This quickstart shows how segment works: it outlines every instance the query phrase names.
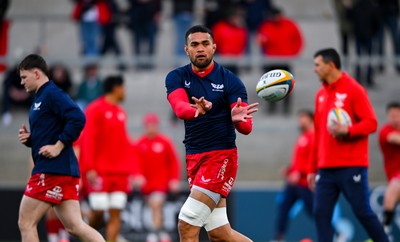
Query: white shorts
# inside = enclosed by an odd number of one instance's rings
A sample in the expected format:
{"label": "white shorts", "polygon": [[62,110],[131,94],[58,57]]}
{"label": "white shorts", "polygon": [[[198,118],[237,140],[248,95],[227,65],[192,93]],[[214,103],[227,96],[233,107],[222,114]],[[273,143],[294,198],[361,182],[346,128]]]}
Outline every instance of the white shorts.
{"label": "white shorts", "polygon": [[102,192],[94,192],[89,194],[89,202],[91,209],[96,210],[102,210],[117,209],[121,210],[125,208],[127,201],[127,194],[123,192],[114,192],[110,193]]}

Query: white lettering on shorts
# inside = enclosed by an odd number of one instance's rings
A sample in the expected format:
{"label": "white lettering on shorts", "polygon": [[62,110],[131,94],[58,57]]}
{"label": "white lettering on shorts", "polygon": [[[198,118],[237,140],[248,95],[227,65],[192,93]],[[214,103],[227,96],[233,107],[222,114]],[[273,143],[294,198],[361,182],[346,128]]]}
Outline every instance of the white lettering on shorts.
{"label": "white lettering on shorts", "polygon": [[39,186],[42,185],[40,186],[45,186],[45,174],[43,173],[41,174],[39,179],[40,179],[37,185]]}
{"label": "white lettering on shorts", "polygon": [[227,162],[228,164],[229,160],[227,159],[225,159],[223,164],[220,169],[218,173],[217,178],[220,178],[222,180],[224,179],[224,175],[226,171]]}
{"label": "white lettering on shorts", "polygon": [[54,199],[57,200],[61,200],[63,198],[62,189],[60,186],[56,186],[51,190],[47,190],[46,195],[44,195],[48,198]]}
{"label": "white lettering on shorts", "polygon": [[224,183],[224,184],[222,188],[222,190],[228,193],[230,192],[234,183],[234,180],[236,180],[232,177],[230,177],[228,181]]}

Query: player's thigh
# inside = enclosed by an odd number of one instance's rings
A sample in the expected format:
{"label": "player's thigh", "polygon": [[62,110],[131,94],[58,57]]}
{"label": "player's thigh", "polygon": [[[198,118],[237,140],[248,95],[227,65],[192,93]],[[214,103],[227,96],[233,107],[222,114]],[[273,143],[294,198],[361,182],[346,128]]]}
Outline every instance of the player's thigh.
{"label": "player's thigh", "polygon": [[23,226],[27,224],[37,224],[51,206],[51,204],[34,198],[29,197],[25,195],[22,198],[20,206],[19,215],[19,222],[21,226]]}
{"label": "player's thigh", "polygon": [[78,200],[66,200],[61,203],[62,204],[56,205],[55,204],[54,209],[58,217],[67,229],[71,229],[81,225],[83,223],[79,202]]}

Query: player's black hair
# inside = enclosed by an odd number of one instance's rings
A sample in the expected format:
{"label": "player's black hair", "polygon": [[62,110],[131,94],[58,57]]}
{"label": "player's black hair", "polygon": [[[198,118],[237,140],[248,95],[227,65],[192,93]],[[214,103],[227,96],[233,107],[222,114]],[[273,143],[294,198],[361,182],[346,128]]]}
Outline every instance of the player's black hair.
{"label": "player's black hair", "polygon": [[114,76],[109,76],[104,80],[103,89],[105,94],[111,93],[113,91],[114,87],[123,85],[124,82],[122,76],[118,75]]}
{"label": "player's black hair", "polygon": [[331,62],[329,61],[333,62],[336,67],[336,68],[341,69],[341,62],[340,57],[338,53],[335,49],[331,48],[327,48],[318,51],[314,54],[314,58],[316,58],[318,56],[322,56],[323,61],[326,63]]}
{"label": "player's black hair", "polygon": [[388,103],[386,107],[386,111],[388,111],[393,108],[395,108],[400,109],[400,103],[398,102],[392,102]]}
{"label": "player's black hair", "polygon": [[195,25],[188,29],[185,35],[185,42],[187,43],[188,36],[193,33],[199,33],[197,32],[204,33],[208,33],[211,37],[212,41],[214,41],[214,37],[213,33],[210,29],[205,26],[201,25]]}
{"label": "player's black hair", "polygon": [[307,109],[301,109],[296,113],[299,115],[304,115],[308,116],[312,121],[314,118],[314,114],[311,110]]}
{"label": "player's black hair", "polygon": [[48,66],[46,62],[42,56],[35,54],[30,54],[23,59],[18,66],[18,71],[25,70],[31,70],[35,68],[39,69],[40,70],[47,76],[49,76],[49,71]]}

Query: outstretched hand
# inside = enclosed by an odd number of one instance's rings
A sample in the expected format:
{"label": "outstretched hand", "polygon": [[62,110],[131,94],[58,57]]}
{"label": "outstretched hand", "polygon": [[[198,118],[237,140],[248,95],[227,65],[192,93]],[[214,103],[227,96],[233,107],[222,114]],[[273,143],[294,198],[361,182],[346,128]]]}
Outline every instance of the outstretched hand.
{"label": "outstretched hand", "polygon": [[232,109],[231,114],[233,124],[234,123],[242,122],[246,122],[246,119],[248,119],[252,118],[252,113],[257,112],[259,103],[254,103],[250,104],[247,106],[241,106],[242,101],[240,97],[239,97],[236,104]]}
{"label": "outstretched hand", "polygon": [[212,103],[208,101],[203,97],[202,97],[198,99],[194,97],[192,97],[192,99],[195,103],[196,104],[191,104],[192,107],[196,109],[196,112],[194,117],[196,118],[203,115],[212,108]]}

